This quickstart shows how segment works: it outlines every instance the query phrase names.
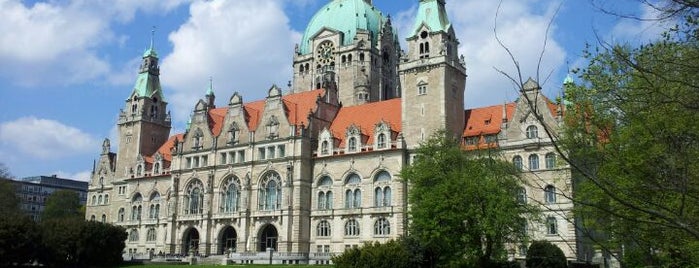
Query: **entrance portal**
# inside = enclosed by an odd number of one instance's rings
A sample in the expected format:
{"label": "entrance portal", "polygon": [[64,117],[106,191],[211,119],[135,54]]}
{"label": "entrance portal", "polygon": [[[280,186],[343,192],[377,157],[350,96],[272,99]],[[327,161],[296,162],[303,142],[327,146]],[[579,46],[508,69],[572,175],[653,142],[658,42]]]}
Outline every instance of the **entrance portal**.
{"label": "entrance portal", "polygon": [[266,248],[271,248],[275,251],[277,251],[277,245],[278,235],[277,230],[273,225],[269,224],[261,231],[260,236],[259,251],[265,251],[268,249]]}
{"label": "entrance portal", "polygon": [[192,253],[196,255],[198,254],[199,240],[199,235],[198,231],[194,228],[191,228],[186,232],[185,233],[183,241],[183,252],[181,252],[185,255],[190,255],[190,253]]}
{"label": "entrance portal", "polygon": [[221,234],[219,238],[219,254],[225,254],[230,251],[231,252],[236,252],[236,248],[237,234],[234,228],[230,226],[228,226],[222,230]]}

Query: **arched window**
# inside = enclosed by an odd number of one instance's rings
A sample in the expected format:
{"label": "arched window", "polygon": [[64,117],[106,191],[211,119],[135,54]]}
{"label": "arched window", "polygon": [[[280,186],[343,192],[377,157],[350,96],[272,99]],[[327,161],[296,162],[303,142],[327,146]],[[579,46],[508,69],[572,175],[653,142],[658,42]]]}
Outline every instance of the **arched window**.
{"label": "arched window", "polygon": [[132,229],[129,234],[129,241],[132,242],[137,242],[139,239],[138,230],[134,229]]}
{"label": "arched window", "polygon": [[552,185],[547,185],[544,190],[545,198],[545,202],[548,204],[552,204],[556,203],[556,188]]}
{"label": "arched window", "polygon": [[125,210],[124,208],[120,208],[118,211],[118,222],[123,222],[124,220],[125,214]]}
{"label": "arched window", "polygon": [[197,150],[202,148],[203,146],[203,132],[199,129],[197,129],[193,137],[193,144],[192,149]]}
{"label": "arched window", "polygon": [[386,148],[386,135],[384,133],[380,133],[377,138],[377,145],[378,149],[382,149]]}
{"label": "arched window", "polygon": [[102,223],[106,223],[106,215],[104,214],[102,214],[101,221]]}
{"label": "arched window", "polygon": [[378,184],[374,191],[375,194],[374,199],[374,207],[384,207],[391,206],[392,192],[390,186],[385,185],[391,182],[391,175],[386,171],[380,171],[375,175],[374,179],[374,183]]}
{"label": "arched window", "polygon": [[280,124],[276,116],[271,116],[266,125],[267,134],[267,138],[269,139],[273,139],[279,137],[279,132],[278,134]]}
{"label": "arched window", "polygon": [[526,132],[526,137],[529,139],[533,139],[538,138],[538,129],[536,126],[532,125],[531,125],[527,127]]}
{"label": "arched window", "polygon": [[390,187],[386,186],[383,190],[383,198],[384,196],[383,205],[386,206],[391,206],[392,204],[392,191]]}
{"label": "arched window", "polygon": [[92,197],[92,205],[97,205],[97,197],[98,196],[94,195]]}
{"label": "arched window", "polygon": [[518,155],[517,155],[513,157],[513,164],[518,170],[522,170],[523,168],[523,164],[522,157]]}
{"label": "arched window", "polygon": [[389,221],[385,218],[380,218],[375,222],[374,227],[374,235],[379,236],[390,235],[390,225]]}
{"label": "arched window", "polygon": [[95,215],[91,215],[90,220],[91,221],[95,221],[96,218]]}
{"label": "arched window", "polygon": [[355,173],[352,173],[347,177],[345,185],[346,186],[345,197],[345,208],[357,208],[361,207],[361,191],[359,188],[361,181],[360,176]]}
{"label": "arched window", "polygon": [[224,184],[221,199],[223,203],[220,209],[222,213],[223,212],[233,212],[238,211],[240,202],[241,188],[239,179],[236,177],[229,177]]}
{"label": "arched window", "polygon": [[522,204],[526,204],[527,202],[527,196],[526,189],[523,187],[519,187],[517,190],[517,199],[518,203]]}
{"label": "arched window", "polygon": [[545,157],[546,167],[547,169],[551,169],[555,168],[556,164],[556,155],[553,153],[547,153]]}
{"label": "arched window", "polygon": [[157,175],[160,174],[160,163],[155,163],[153,167],[153,175]]}
{"label": "arched window", "polygon": [[281,182],[280,176],[275,172],[272,171],[267,173],[260,182],[258,190],[258,200],[259,210],[263,210],[267,211],[274,210],[278,210],[281,206],[282,195]]}
{"label": "arched window", "polygon": [[140,163],[138,166],[137,164],[136,172],[136,176],[142,176],[143,171],[143,167]]}
{"label": "arched window", "polygon": [[203,201],[204,195],[203,191],[204,187],[200,180],[195,179],[187,186],[185,191],[184,214],[192,215],[193,214],[203,214]]}
{"label": "arched window", "polygon": [[142,204],[143,199],[140,193],[137,193],[133,196],[132,201],[132,208],[131,219],[132,221],[141,220],[142,211],[142,207],[141,202]]}
{"label": "arched window", "polygon": [[323,141],[321,144],[321,154],[324,155],[328,155],[329,153],[329,145],[328,141]]}
{"label": "arched window", "polygon": [[352,61],[352,54],[349,54],[348,57],[348,62],[351,63]]}
{"label": "arched window", "polygon": [[320,222],[317,227],[317,234],[315,234],[319,237],[329,237],[331,234],[331,225],[326,221],[324,220]]}
{"label": "arched window", "polygon": [[347,59],[346,55],[342,55],[341,57],[341,61],[344,65],[347,61]]}
{"label": "arched window", "polygon": [[147,230],[147,234],[146,241],[151,242],[155,241],[157,236],[156,229],[153,227],[151,227]]}
{"label": "arched window", "polygon": [[104,199],[104,204],[109,204],[109,195],[107,194],[105,194]]}
{"label": "arched window", "polygon": [[328,210],[333,208],[333,193],[329,190],[332,185],[332,180],[329,176],[324,176],[319,180],[318,185],[319,190],[318,195],[317,206],[319,210]]}
{"label": "arched window", "polygon": [[375,190],[374,206],[377,207],[383,207],[383,199],[384,201],[383,194],[383,189],[380,187],[376,187]]}
{"label": "arched window", "polygon": [[149,217],[151,219],[155,219],[159,218],[159,213],[160,205],[159,203],[161,199],[160,195],[157,191],[153,193],[152,193],[150,198],[150,202]]}
{"label": "arched window", "polygon": [[350,137],[348,141],[348,151],[351,152],[356,152],[357,150],[357,141],[355,137]]}
{"label": "arched window", "polygon": [[533,154],[529,156],[529,169],[532,170],[538,170],[539,168],[539,158],[537,154]]}
{"label": "arched window", "polygon": [[354,219],[351,219],[347,221],[345,225],[345,236],[359,236],[360,232],[360,230],[358,222]]}
{"label": "arched window", "polygon": [[98,198],[98,204],[101,205],[103,204],[103,200],[102,197],[103,199],[102,195],[99,195]]}
{"label": "arched window", "polygon": [[360,62],[364,62],[365,61],[365,57],[364,53],[360,53],[359,56],[359,60]]}
{"label": "arched window", "polygon": [[558,234],[557,223],[557,221],[555,217],[548,217],[546,220],[547,234],[550,235],[554,235]]}

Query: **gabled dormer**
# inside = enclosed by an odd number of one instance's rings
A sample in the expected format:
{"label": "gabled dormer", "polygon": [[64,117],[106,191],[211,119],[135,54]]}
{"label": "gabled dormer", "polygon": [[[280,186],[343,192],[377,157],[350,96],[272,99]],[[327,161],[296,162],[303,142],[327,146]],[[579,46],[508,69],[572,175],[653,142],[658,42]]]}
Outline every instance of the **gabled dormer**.
{"label": "gabled dormer", "polygon": [[360,127],[352,123],[347,129],[345,137],[345,153],[356,153],[361,151],[363,146],[362,135]]}
{"label": "gabled dormer", "polygon": [[375,125],[374,134],[374,150],[383,150],[391,148],[392,140],[392,134],[390,124],[389,124],[383,120]]}
{"label": "gabled dormer", "polygon": [[322,156],[332,156],[335,148],[335,139],[333,136],[331,131],[327,128],[323,128],[320,133],[319,135],[318,142],[318,147],[317,156],[321,157]]}

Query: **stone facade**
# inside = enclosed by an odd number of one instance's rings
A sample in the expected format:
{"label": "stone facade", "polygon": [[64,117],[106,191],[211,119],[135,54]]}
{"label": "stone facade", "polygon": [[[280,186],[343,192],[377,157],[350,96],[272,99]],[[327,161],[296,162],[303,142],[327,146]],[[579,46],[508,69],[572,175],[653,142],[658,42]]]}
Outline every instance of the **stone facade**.
{"label": "stone facade", "polygon": [[[531,114],[541,115],[554,131],[560,125],[563,108],[546,99],[532,80],[522,94],[537,100],[536,110],[521,100],[498,107],[487,107],[464,111],[465,63],[459,55],[457,38],[447,16],[443,0],[421,0],[414,30],[408,37],[408,53],[401,51],[391,23],[367,0],[333,0],[316,14],[294,56],[294,79],[291,92],[285,95],[274,85],[264,100],[245,103],[239,93],[233,93],[225,107],[216,107],[214,90],[210,86],[204,98],[196,103],[185,133],[169,136],[170,120],[165,99],[160,88],[158,58],[152,46],[144,55],[139,78],[119,117],[119,152],[112,154],[109,139],[105,141],[89,187],[89,196],[110,195],[109,202],[87,205],[86,216],[105,215],[108,222],[124,226],[129,234],[126,244],[129,253],[226,255],[241,263],[260,262],[269,249],[273,250],[275,263],[327,263],[331,254],[370,241],[386,241],[406,234],[408,185],[399,177],[400,170],[409,163],[413,149],[436,130],[443,129],[463,139],[465,150],[500,148],[507,160],[537,154],[542,157],[555,152],[540,131],[536,139],[525,136],[530,125],[540,126]],[[545,220],[532,219],[530,231],[533,237],[550,240],[558,244],[570,259],[576,258],[576,240],[570,202],[565,199],[571,192],[569,169],[558,161],[553,168],[531,168],[523,187],[526,202],[538,202],[555,221],[555,232],[548,234]],[[353,17],[360,13],[351,29],[338,20],[343,16]],[[546,186],[554,186],[553,203],[544,199]]]}

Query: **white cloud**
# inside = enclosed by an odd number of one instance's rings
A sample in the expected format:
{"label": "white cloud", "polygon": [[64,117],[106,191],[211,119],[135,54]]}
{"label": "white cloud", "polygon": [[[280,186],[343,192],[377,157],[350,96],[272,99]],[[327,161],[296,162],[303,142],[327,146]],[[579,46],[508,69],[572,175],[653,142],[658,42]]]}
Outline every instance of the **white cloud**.
{"label": "white cloud", "polygon": [[32,117],[24,117],[13,121],[5,122],[0,125],[0,144],[23,154],[42,159],[59,159],[63,157],[94,152],[95,148],[99,148],[99,142],[94,138],[88,134],[76,128],[65,125],[57,121]]}
{"label": "white cloud", "polygon": [[[515,67],[504,49],[497,43],[494,32],[495,18],[499,1],[464,0],[462,1],[447,1],[447,8],[451,22],[461,43],[458,51],[465,56],[467,67],[466,106],[471,107],[499,104],[506,100],[513,100],[518,94],[509,80],[493,68],[497,68],[516,76]],[[525,80],[530,76],[536,78],[538,59],[546,37],[546,28],[558,4],[555,0],[538,1],[530,0],[505,0],[502,4],[497,24],[499,37],[512,51],[521,68]],[[556,29],[554,24],[548,35],[548,42],[541,66],[540,79],[545,80],[549,72],[555,72],[564,65],[566,53],[562,47],[553,37]],[[397,15],[397,22],[403,36],[413,27],[416,10],[414,7]],[[555,80],[546,84],[542,86],[558,87]]]}
{"label": "white cloud", "polygon": [[106,77],[112,72],[110,63],[99,51],[103,46],[113,43],[123,42],[124,37],[116,37],[111,28],[115,22],[125,23],[131,20],[138,11],[149,12],[166,12],[187,1],[183,0],[144,0],[140,1],[122,0],[115,1],[94,0],[49,1],[30,4],[20,0],[1,0],[0,5],[0,62],[0,76],[15,85],[32,86],[44,84],[67,85],[77,84]]}
{"label": "white cloud", "polygon": [[656,40],[662,36],[660,35],[676,22],[674,21],[667,21],[655,20],[662,16],[660,11],[648,5],[641,3],[639,6],[639,16],[642,20],[637,19],[623,18],[614,26],[610,34],[611,34],[612,42],[624,42],[641,43]]}
{"label": "white cloud", "polygon": [[173,52],[165,57],[161,64],[161,80],[170,91],[168,98],[176,121],[184,121],[198,99],[202,98],[207,87],[209,77],[213,77],[215,92],[219,98],[218,103],[225,104],[234,91],[240,91],[246,101],[263,98],[273,82],[284,86],[292,76],[291,59],[295,42],[300,39],[300,34],[295,32],[290,28],[288,19],[283,9],[283,2],[272,0],[248,1],[229,1],[216,0],[193,3],[190,7],[190,17],[179,29],[169,35],[169,39],[173,44]]}

